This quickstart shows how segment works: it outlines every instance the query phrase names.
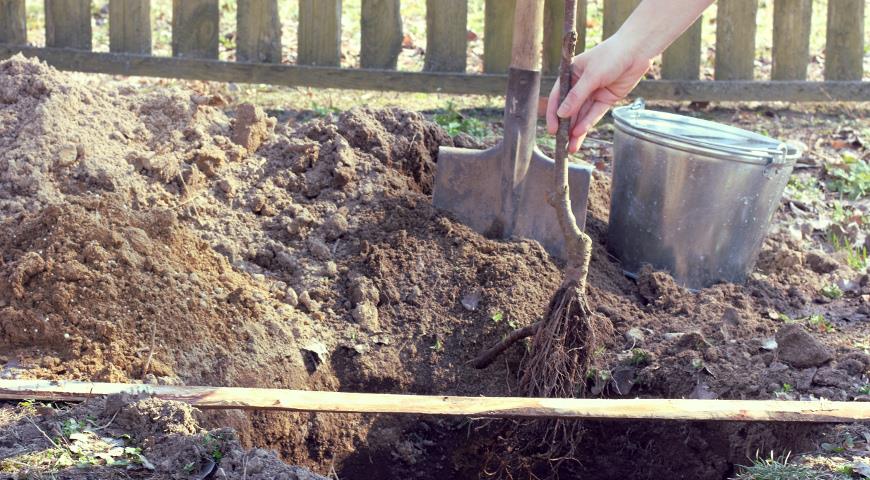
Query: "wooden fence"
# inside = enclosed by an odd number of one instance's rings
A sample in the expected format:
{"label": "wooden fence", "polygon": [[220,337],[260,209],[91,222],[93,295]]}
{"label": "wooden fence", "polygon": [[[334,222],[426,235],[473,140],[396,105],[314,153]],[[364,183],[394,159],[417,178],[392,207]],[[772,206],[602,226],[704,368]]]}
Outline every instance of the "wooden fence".
{"label": "wooden fence", "polygon": [[[172,16],[172,58],[151,56],[150,0],[109,0],[110,53],[92,52],[91,7],[90,0],[45,0],[46,48],[27,46],[25,0],[0,0],[0,58],[17,53],[38,57],[59,68],[87,72],[313,87],[503,95],[509,61],[515,0],[485,0],[483,74],[466,73],[467,43],[467,0],[427,0],[427,47],[423,72],[397,71],[396,66],[402,43],[402,23],[398,0],[362,0],[360,69],[341,68],[341,0],[287,0],[300,2],[296,65],[281,64],[282,40],[277,0],[237,0],[236,62],[218,61],[220,0],[174,0]],[[719,0],[716,31],[715,81],[699,81],[702,20],[698,21],[663,54],[661,80],[644,80],[634,93],[650,99],[712,101],[870,101],[870,82],[863,81],[865,0],[829,0],[823,82],[806,82],[808,62],[812,0],[774,0],[772,81],[754,81],[757,0]],[[563,0],[546,0],[543,48],[543,91],[549,90],[558,61]],[[604,0],[603,37],[612,36],[639,0]],[[585,44],[587,1],[579,0],[578,5],[579,46]]]}

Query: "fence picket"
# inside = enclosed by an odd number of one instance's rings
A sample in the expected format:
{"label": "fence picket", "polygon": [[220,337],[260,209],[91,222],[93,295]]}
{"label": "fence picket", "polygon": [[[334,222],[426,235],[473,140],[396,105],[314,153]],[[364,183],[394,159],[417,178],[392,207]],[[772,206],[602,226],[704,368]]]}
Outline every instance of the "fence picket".
{"label": "fence picket", "polygon": [[664,52],[662,58],[662,69],[661,74],[663,79],[686,80],[695,80],[699,78],[700,70],[700,63],[701,41],[703,17],[701,17],[669,47]]}
{"label": "fence picket", "polygon": [[483,68],[485,73],[503,73],[507,71],[511,62],[511,49],[513,34],[514,12],[516,5],[516,0],[485,0],[484,46]]}
{"label": "fence picket", "polygon": [[21,45],[27,43],[26,36],[26,12],[24,0],[0,0],[0,44],[17,44]]}
{"label": "fence picket", "polygon": [[825,54],[825,80],[861,80],[863,73],[863,55],[865,0],[828,0],[828,15]]}
{"label": "fence picket", "polygon": [[[546,0],[544,12],[544,30],[542,70],[545,74],[557,75],[561,56],[564,14],[564,6],[565,0]],[[578,35],[576,47],[576,54],[585,50],[586,30],[586,0],[577,0],[576,27]]]}
{"label": "fence picket", "polygon": [[390,69],[394,70],[397,66],[397,60],[402,48],[403,26],[400,11],[400,0],[362,0],[361,7],[361,40],[360,63],[362,68]]}
{"label": "fence picket", "polygon": [[279,17],[277,0],[238,0],[237,11],[237,44],[236,57],[237,61],[247,62],[280,63],[282,58],[281,25]]}
{"label": "fence picket", "polygon": [[805,80],[809,58],[809,46],[812,12],[812,0],[775,0],[774,7],[773,41],[772,56],[772,80]]}
{"label": "fence picket", "polygon": [[614,34],[625,21],[638,4],[640,0],[604,0],[603,23],[603,34],[602,39],[605,39]]}
{"label": "fence picket", "polygon": [[427,0],[427,43],[424,70],[429,71],[464,72],[466,68],[467,48],[467,0]]}
{"label": "fence picket", "polygon": [[715,80],[733,80],[752,79],[754,66],[757,5],[757,0],[719,0],[718,4],[716,38]]}
{"label": "fence picket", "polygon": [[219,34],[219,7],[218,0],[173,0],[172,35],[172,46],[173,56],[179,57],[218,58]]}
{"label": "fence picket", "polygon": [[46,46],[51,47],[62,47],[83,50],[92,50],[92,32],[91,23],[90,0],[45,0],[45,12]]}
{"label": "fence picket", "polygon": [[297,63],[304,65],[331,66],[340,67],[341,47],[341,0],[299,0],[298,56]]}
{"label": "fence picket", "polygon": [[152,50],[151,39],[150,0],[110,0],[109,11],[110,52],[118,53],[130,53],[150,55]]}

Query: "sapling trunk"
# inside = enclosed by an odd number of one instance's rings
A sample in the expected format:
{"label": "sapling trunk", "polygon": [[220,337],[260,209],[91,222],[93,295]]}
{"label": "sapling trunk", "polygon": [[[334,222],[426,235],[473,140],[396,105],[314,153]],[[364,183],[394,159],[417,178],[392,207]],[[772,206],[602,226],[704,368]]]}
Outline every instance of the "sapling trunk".
{"label": "sapling trunk", "polygon": [[[512,333],[501,342],[479,356],[474,362],[475,367],[483,368],[511,344],[525,337],[534,335],[530,350],[523,362],[520,386],[525,395],[545,397],[576,397],[585,394],[586,374],[601,332],[608,330],[608,323],[599,321],[589,309],[586,296],[586,287],[591,257],[592,241],[578,226],[571,205],[568,178],[568,143],[570,120],[560,118],[556,139],[553,193],[548,201],[555,208],[564,240],[567,261],[562,282],[549,303],[546,317],[541,321]],[[572,85],[572,62],[577,36],[575,29],[575,0],[565,0],[564,33],[560,69],[560,103],[565,99]]]}

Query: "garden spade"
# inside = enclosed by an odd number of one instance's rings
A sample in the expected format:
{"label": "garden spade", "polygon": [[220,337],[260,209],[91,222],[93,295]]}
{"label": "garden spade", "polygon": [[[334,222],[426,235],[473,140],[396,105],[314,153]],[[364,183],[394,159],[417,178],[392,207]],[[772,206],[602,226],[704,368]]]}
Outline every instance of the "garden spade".
{"label": "garden spade", "polygon": [[[543,19],[543,0],[518,0],[516,4],[512,54],[504,114],[504,133],[500,143],[486,150],[479,150],[445,147],[439,149],[433,198],[434,205],[453,214],[456,219],[491,238],[521,237],[537,240],[550,254],[564,259],[564,238],[554,209],[547,202],[553,185],[554,161],[538,150],[535,144],[537,109],[540,87],[539,52],[541,45],[539,34]],[[584,228],[592,166],[571,164],[569,168],[569,183],[572,208],[579,227]]]}

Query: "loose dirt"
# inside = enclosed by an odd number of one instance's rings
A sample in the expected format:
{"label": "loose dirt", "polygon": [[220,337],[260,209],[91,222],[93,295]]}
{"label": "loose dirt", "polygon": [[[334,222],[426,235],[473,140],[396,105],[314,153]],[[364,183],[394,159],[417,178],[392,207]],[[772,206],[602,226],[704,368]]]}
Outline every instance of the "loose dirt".
{"label": "loose dirt", "polygon": [[[0,64],[0,231],[0,377],[45,378],[430,394],[513,395],[522,346],[515,347],[487,370],[475,370],[466,363],[513,328],[536,322],[560,279],[559,267],[535,242],[487,240],[432,207],[430,197],[438,147],[455,141],[416,112],[356,108],[331,119],[279,122],[251,104],[228,105],[222,97],[181,90],[147,94],[85,85],[36,61],[15,57]],[[860,341],[868,339],[868,280],[834,258],[822,269],[787,231],[774,231],[765,243],[757,269],[746,285],[721,284],[695,293],[679,288],[665,272],[644,271],[635,283],[605,251],[609,180],[600,172],[592,185],[588,229],[595,241],[589,302],[612,321],[617,332],[597,355],[589,389],[599,396],[860,399],[870,360]],[[505,466],[504,422],[352,415],[223,412],[204,415],[204,425],[232,427],[243,445],[275,449],[283,459],[325,473],[334,468],[340,478],[427,478],[481,475]],[[733,424],[623,424],[587,422],[585,456],[564,469],[596,478],[663,478],[678,470],[690,478],[722,478],[757,450],[804,448],[813,431],[807,428]],[[821,287],[847,278],[852,284],[844,297],[822,305]],[[831,328],[805,319],[819,313]],[[541,468],[533,460],[512,468]],[[463,136],[462,146],[481,146]]]}

